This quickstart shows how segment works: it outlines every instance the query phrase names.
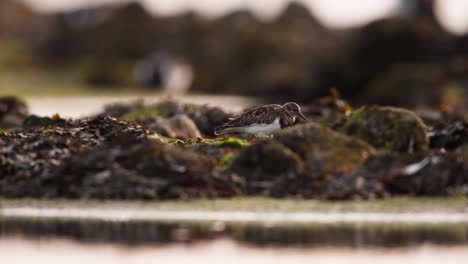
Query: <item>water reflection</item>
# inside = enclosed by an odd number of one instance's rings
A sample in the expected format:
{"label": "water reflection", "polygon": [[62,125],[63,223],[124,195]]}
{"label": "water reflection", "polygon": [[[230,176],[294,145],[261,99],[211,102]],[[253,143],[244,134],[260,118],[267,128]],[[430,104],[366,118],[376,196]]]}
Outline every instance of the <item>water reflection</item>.
{"label": "water reflection", "polygon": [[280,225],[268,226],[256,224],[192,223],[193,224],[181,223],[147,222],[143,221],[133,222],[113,222],[93,220],[70,220],[16,219],[0,219],[0,239],[22,236],[28,239],[38,240],[55,239],[69,239],[89,243],[107,243],[134,246],[153,245],[164,245],[181,243],[188,244],[226,239],[230,239],[248,246],[261,246],[330,247],[343,247],[354,248],[377,247],[393,248],[404,247],[414,247],[429,244],[446,245],[451,246],[468,244],[468,224],[420,225],[396,224],[312,224]]}

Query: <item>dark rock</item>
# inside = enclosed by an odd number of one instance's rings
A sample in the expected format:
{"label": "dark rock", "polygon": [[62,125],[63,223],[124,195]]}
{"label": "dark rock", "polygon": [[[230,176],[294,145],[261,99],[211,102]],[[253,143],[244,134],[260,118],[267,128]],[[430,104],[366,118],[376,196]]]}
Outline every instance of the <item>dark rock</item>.
{"label": "dark rock", "polygon": [[[435,76],[422,76],[421,72],[434,72],[434,67],[430,68],[426,66],[419,70],[415,68],[396,70],[398,64],[415,65],[438,63],[452,57],[455,46],[455,38],[443,29],[435,20],[418,17],[413,18],[398,16],[394,16],[375,21],[357,30],[355,37],[355,44],[349,51],[345,65],[336,71],[341,72],[335,78],[339,81],[335,85],[340,88],[345,87],[343,94],[352,101],[364,104],[385,104],[363,94],[363,90],[371,86],[379,79],[404,86],[392,87],[386,86],[393,90],[401,91],[410,83],[415,86],[417,90],[424,89],[425,84],[430,84],[429,90],[433,90],[434,85],[441,81],[440,75],[444,78],[439,66],[435,66]],[[410,98],[403,98],[404,106],[418,98],[410,96]],[[396,97],[386,98],[379,95],[378,99],[397,101]],[[425,99],[431,102],[438,99],[424,95]],[[397,76],[397,71],[404,72],[404,76]],[[378,91],[393,93],[382,88]],[[412,91],[405,91],[412,95]],[[371,87],[367,91],[372,92]],[[398,98],[403,97],[399,93]],[[422,101],[416,101],[418,105]],[[429,95],[434,93],[429,91]]]}
{"label": "dark rock", "polygon": [[407,165],[401,171],[395,170],[389,172],[384,176],[383,181],[387,190],[394,195],[415,195],[419,196],[424,195],[452,195],[457,194],[458,190],[463,191],[468,183],[468,171],[454,154],[450,153],[446,154],[440,153],[432,153],[422,159],[418,160],[414,163]]}
{"label": "dark rock", "polygon": [[468,144],[464,144],[464,145],[458,148],[455,152],[459,161],[463,163],[464,165],[465,170],[468,170]]}
{"label": "dark rock", "polygon": [[145,199],[191,198],[196,197],[210,197],[215,196],[220,197],[232,194],[229,185],[220,180],[215,179],[212,174],[215,163],[211,158],[188,151],[176,146],[162,145],[148,140],[129,144],[118,144],[104,145],[89,151],[78,154],[67,160],[45,184],[55,189],[55,193],[58,197],[81,198]]}
{"label": "dark rock", "polygon": [[460,192],[466,192],[466,187],[468,183],[468,166],[462,164],[464,158],[462,154],[432,152],[428,155],[412,154],[382,154],[369,158],[357,171],[342,177],[338,177],[331,180],[328,184],[325,193],[325,197],[332,199],[347,199],[356,197],[365,198],[374,198],[389,195],[436,196],[437,195],[453,195]]}
{"label": "dark rock", "polygon": [[223,17],[219,18],[217,22],[228,26],[240,30],[251,27],[255,27],[258,26],[260,22],[256,15],[252,11],[248,10],[236,10],[229,13]]}
{"label": "dark rock", "polygon": [[228,121],[232,115],[226,112],[219,107],[201,106],[201,107],[193,109],[193,112],[187,112],[188,116],[192,118],[197,125],[197,126],[204,134],[212,136],[214,132],[215,128]]}
{"label": "dark rock", "polygon": [[15,97],[7,96],[9,97],[0,97],[0,128],[13,128],[18,127],[22,124],[24,119],[28,116],[28,108],[26,104],[21,100]]}
{"label": "dark rock", "polygon": [[276,18],[274,22],[284,26],[289,25],[289,26],[293,25],[308,26],[312,25],[316,27],[322,27],[320,23],[313,17],[308,8],[302,4],[297,2],[290,2],[286,7],[282,13]]}
{"label": "dark rock", "polygon": [[238,151],[237,149],[221,147],[217,146],[218,145],[200,143],[196,143],[194,144],[190,144],[183,146],[188,149],[189,149],[194,152],[199,154],[209,156],[217,161],[217,164],[225,166],[226,164],[227,166],[230,161],[230,159],[232,159],[231,155]]}
{"label": "dark rock", "polygon": [[353,112],[345,124],[342,129],[346,134],[356,136],[362,139],[377,148],[389,152],[393,151],[400,152],[413,152],[424,151],[428,149],[429,143],[428,137],[426,134],[427,129],[425,125],[417,115],[411,111],[399,108],[389,107],[371,106],[369,107],[365,106]]}
{"label": "dark rock", "polygon": [[142,101],[136,101],[130,104],[120,103],[111,104],[104,107],[104,111],[98,115],[102,116],[108,116],[116,118],[120,118],[125,115],[134,110],[135,108],[144,106]]}
{"label": "dark rock", "polygon": [[208,156],[174,145],[163,145],[151,139],[149,132],[134,124],[107,117],[62,122],[21,132],[0,134],[0,196],[9,197],[39,197],[133,199],[154,199],[221,196],[231,195],[233,190],[230,182],[213,176],[216,160]]}
{"label": "dark rock", "polygon": [[184,140],[190,139],[201,138],[202,137],[200,132],[192,119],[191,119],[186,115],[176,115],[169,118],[155,118],[154,122],[148,123],[147,127],[153,131],[164,136],[172,138],[178,138]]}
{"label": "dark rock", "polygon": [[29,129],[31,128],[44,127],[56,125],[65,124],[66,120],[63,119],[59,116],[55,116],[51,118],[49,117],[40,117],[36,115],[29,115],[23,122],[23,128]]}
{"label": "dark rock", "polygon": [[[344,199],[384,197],[388,195],[454,195],[468,192],[468,149],[465,144],[446,150],[412,153],[396,153],[373,155],[374,149],[363,141],[337,132],[316,123],[300,124],[278,132],[272,140],[259,140],[254,146],[238,138],[173,140],[152,133],[133,123],[102,116],[93,118],[74,120],[65,120],[58,118],[42,118],[31,116],[25,123],[25,127],[10,133],[0,133],[0,197],[11,197],[126,199],[173,199],[199,197],[230,197],[236,194],[261,195],[276,197],[296,196],[310,198]],[[165,109],[179,109],[180,104],[168,104]]]}
{"label": "dark rock", "polygon": [[92,62],[84,63],[80,65],[81,69],[81,81],[92,86],[102,87],[100,89],[109,89],[112,87],[127,86],[133,84],[133,77],[132,75],[133,67],[132,63],[105,60],[105,61]]}
{"label": "dark rock", "polygon": [[45,191],[41,190],[37,184],[41,181],[40,179],[49,177],[61,165],[63,161],[71,156],[99,145],[116,140],[140,140],[150,135],[147,131],[138,126],[111,118],[103,117],[97,118],[62,122],[45,127],[38,127],[12,133],[0,134],[0,196],[15,197],[34,197],[50,195]]}
{"label": "dark rock", "polygon": [[434,127],[430,134],[430,144],[431,148],[437,148],[454,149],[464,144],[468,144],[468,123],[461,120],[457,120],[451,124],[443,124]]}
{"label": "dark rock", "polygon": [[315,191],[313,184],[313,178],[308,176],[305,172],[306,166],[301,157],[280,143],[273,141],[265,141],[253,145],[242,150],[236,155],[228,169],[230,172],[234,173],[243,179],[243,188],[245,193],[249,195],[259,194],[276,197],[282,197],[290,195],[304,195],[308,196]]}
{"label": "dark rock", "polygon": [[157,122],[158,118],[172,118],[179,115],[183,115],[189,117],[196,125],[199,131],[206,135],[213,135],[214,128],[228,121],[228,119],[232,116],[221,109],[222,108],[204,105],[184,104],[173,101],[164,101],[150,105],[146,105],[140,101],[128,105],[120,104],[108,106],[101,115],[111,114],[112,116],[126,120],[132,121],[136,121],[150,128],[158,126]]}
{"label": "dark rock", "polygon": [[432,127],[436,126],[445,125],[447,112],[440,111],[439,109],[416,109],[414,112],[418,115],[426,126],[431,130]]}
{"label": "dark rock", "polygon": [[[50,19],[53,25],[53,29],[49,37],[44,40],[41,47],[41,51],[46,57],[55,61],[74,60],[85,57],[92,58],[91,63],[97,71],[96,77],[113,77],[112,81],[120,81],[117,75],[122,71],[112,63],[122,65],[143,57],[150,53],[155,44],[155,21],[140,3],[134,2],[124,4],[106,5],[94,8],[54,14]],[[107,81],[108,79],[95,79],[90,81]],[[99,66],[107,66],[111,69],[100,69]],[[89,23],[83,23],[84,19]],[[121,36],[132,36],[127,38]]]}
{"label": "dark rock", "polygon": [[[329,182],[342,177],[358,168],[368,157],[374,153],[374,149],[361,140],[347,136],[315,123],[308,123],[283,130],[276,134],[274,140],[261,142],[243,149],[236,155],[226,173],[232,173],[242,179],[244,189],[247,194],[259,194],[277,197],[293,196],[310,197],[323,197],[326,192],[326,188],[331,188]],[[336,189],[324,196],[334,198],[340,195]],[[344,182],[344,184],[348,189],[352,183]]]}
{"label": "dark rock", "polygon": [[323,192],[321,197],[326,199],[335,200],[369,199],[380,198],[388,196],[388,194],[386,191],[382,182],[375,179],[368,179],[364,178],[361,174],[352,174],[333,178],[328,182],[324,185]]}
{"label": "dark rock", "polygon": [[[463,87],[466,82],[466,37],[457,37],[447,32],[432,18],[425,16],[408,17],[395,16],[375,21],[362,27],[345,30],[331,30],[321,25],[304,4],[291,3],[271,22],[262,21],[246,10],[234,11],[224,17],[210,20],[191,12],[168,17],[154,17],[145,10],[144,6],[136,2],[121,4],[95,6],[79,10],[43,15],[34,12],[17,1],[4,1],[0,5],[0,36],[16,40],[18,35],[22,43],[29,47],[31,43],[41,43],[40,48],[31,48],[29,54],[40,62],[40,67],[49,70],[64,67],[64,71],[77,72],[83,82],[104,85],[127,85],[137,84],[138,61],[145,61],[155,54],[164,54],[185,61],[194,68],[194,79],[190,91],[213,93],[226,93],[261,96],[273,98],[277,101],[298,100],[305,102],[327,93],[330,87],[337,87],[354,103],[393,103],[401,106],[434,104],[441,101],[440,95],[447,83],[456,83]],[[158,84],[160,76],[151,75],[148,81]]]}
{"label": "dark rock", "polygon": [[306,123],[308,124],[298,125],[282,130],[275,134],[275,140],[283,144],[301,157],[308,166],[314,171],[320,171],[324,173],[335,173],[351,171],[360,166],[363,161],[374,153],[374,148],[358,138],[351,137],[334,131],[326,127],[316,123]]}
{"label": "dark rock", "polygon": [[209,156],[217,160],[218,164],[222,167],[229,165],[235,156],[238,151],[250,145],[249,143],[243,139],[230,137],[230,138],[204,139],[199,138],[194,140],[190,139],[186,141],[181,143],[184,147],[193,151],[200,154]]}
{"label": "dark rock", "polygon": [[323,97],[310,104],[305,105],[301,107],[302,113],[311,121],[317,122],[328,127],[330,127],[335,130],[342,126],[346,120],[348,115],[353,109],[347,101],[340,98],[340,92],[336,89],[331,89],[331,95]]}
{"label": "dark rock", "polygon": [[[4,197],[39,197],[49,195],[47,190],[42,189],[40,184],[41,178],[49,175],[58,168],[63,160],[80,150],[79,144],[75,144],[63,137],[53,136],[48,137],[37,134],[37,135],[16,134],[10,135],[0,134],[0,195]],[[81,147],[87,148],[85,145]]]}
{"label": "dark rock", "polygon": [[437,107],[443,103],[445,85],[448,81],[447,74],[442,65],[414,64],[395,64],[379,74],[367,87],[360,96],[362,98],[361,103],[371,102],[375,104],[417,108],[420,107]]}

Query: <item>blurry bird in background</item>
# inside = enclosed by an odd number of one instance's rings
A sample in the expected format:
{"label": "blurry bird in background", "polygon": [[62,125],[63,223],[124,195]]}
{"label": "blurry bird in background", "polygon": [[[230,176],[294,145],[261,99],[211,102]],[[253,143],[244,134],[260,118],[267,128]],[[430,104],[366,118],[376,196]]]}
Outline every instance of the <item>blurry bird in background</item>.
{"label": "blurry bird in background", "polygon": [[162,88],[167,95],[172,96],[182,95],[188,92],[193,80],[193,71],[192,67],[185,59],[165,53],[155,53],[137,63],[134,69],[134,77],[137,83],[147,87]]}

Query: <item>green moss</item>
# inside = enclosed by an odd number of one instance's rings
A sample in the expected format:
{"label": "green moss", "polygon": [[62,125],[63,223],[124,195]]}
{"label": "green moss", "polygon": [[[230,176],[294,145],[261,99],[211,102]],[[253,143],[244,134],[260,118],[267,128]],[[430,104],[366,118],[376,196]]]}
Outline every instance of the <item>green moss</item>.
{"label": "green moss", "polygon": [[200,139],[189,139],[185,141],[180,141],[176,143],[184,145],[205,144],[210,145],[216,147],[223,148],[227,147],[232,148],[241,148],[249,145],[251,144],[247,141],[243,139],[234,137],[231,137],[227,138],[204,139],[198,138]]}
{"label": "green moss", "polygon": [[246,140],[234,137],[230,137],[220,140],[218,140],[217,143],[221,147],[228,147],[239,148],[250,145],[251,144],[247,141]]}
{"label": "green moss", "polygon": [[13,131],[15,129],[13,128],[1,128],[0,126],[0,133],[9,133]]}
{"label": "green moss", "polygon": [[361,138],[378,149],[388,152],[393,152],[424,151],[428,149],[428,139],[426,135],[426,127],[419,117],[411,111],[404,109],[391,107],[369,106],[359,108],[359,109],[353,112],[344,126],[343,131],[349,135],[353,135]]}
{"label": "green moss", "polygon": [[189,139],[182,143],[185,145],[192,145],[197,144],[206,143],[207,140],[201,138],[198,138],[194,139]]}
{"label": "green moss", "polygon": [[156,106],[143,106],[139,108],[138,109],[126,114],[122,117],[123,120],[132,121],[144,120],[148,118],[153,118],[161,116],[164,116],[164,111],[158,107]]}
{"label": "green moss", "polygon": [[235,156],[235,153],[234,152],[230,152],[226,154],[221,158],[220,163],[220,165],[224,166],[228,166],[231,162]]}
{"label": "green moss", "polygon": [[173,141],[172,139],[170,143],[172,144],[179,145],[185,145],[185,142],[183,140],[177,139],[174,139]]}
{"label": "green moss", "polygon": [[200,107],[200,105],[190,103],[186,103],[185,105],[184,103],[184,107],[186,110],[193,111],[197,111]]}
{"label": "green moss", "polygon": [[158,143],[166,144],[170,142],[170,139],[162,136],[156,133],[149,135],[148,138],[149,139],[153,141],[160,142]]}
{"label": "green moss", "polygon": [[366,158],[375,152],[374,148],[365,142],[357,138],[351,137],[333,130],[317,123],[310,122],[306,124],[298,125],[284,129],[276,133],[274,140],[283,144],[301,157],[303,161],[307,163],[312,170],[317,170],[326,173],[333,173],[351,171],[359,167]]}
{"label": "green moss", "polygon": [[203,141],[203,143],[212,145],[218,147],[223,148],[221,147],[240,148],[250,145],[251,144],[247,141],[243,139],[234,137],[229,137],[227,138],[205,139]]}

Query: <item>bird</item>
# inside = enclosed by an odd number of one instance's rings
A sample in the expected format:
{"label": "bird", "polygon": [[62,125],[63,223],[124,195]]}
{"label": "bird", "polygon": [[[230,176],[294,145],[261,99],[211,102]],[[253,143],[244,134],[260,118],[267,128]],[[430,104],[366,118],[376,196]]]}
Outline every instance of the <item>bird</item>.
{"label": "bird", "polygon": [[253,137],[251,136],[268,136],[281,129],[295,124],[296,120],[307,121],[307,118],[302,114],[300,106],[296,103],[292,102],[288,102],[283,105],[276,104],[272,104],[255,107],[243,113],[236,117],[232,118],[227,122],[220,126],[215,128],[214,134],[217,136],[229,133],[245,133],[251,135],[248,141],[252,141]]}

